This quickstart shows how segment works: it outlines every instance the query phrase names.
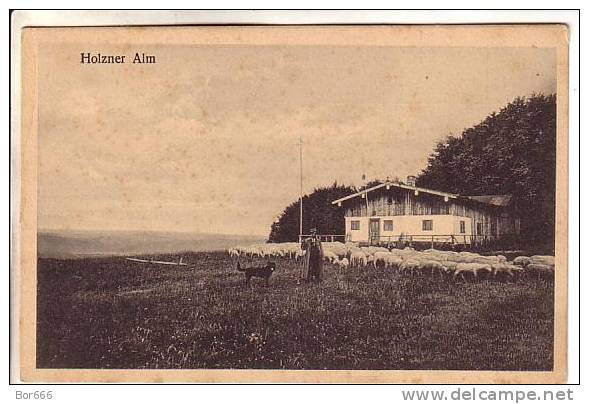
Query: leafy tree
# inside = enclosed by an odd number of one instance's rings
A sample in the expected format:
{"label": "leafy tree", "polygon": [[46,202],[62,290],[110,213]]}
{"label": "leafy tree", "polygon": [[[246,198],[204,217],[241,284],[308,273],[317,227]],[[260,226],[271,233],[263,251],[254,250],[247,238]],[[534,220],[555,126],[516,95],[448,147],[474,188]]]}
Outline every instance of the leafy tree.
{"label": "leafy tree", "polygon": [[500,194],[512,194],[515,211],[521,217],[521,234],[531,242],[554,244],[554,234],[556,166],[556,96],[533,95],[528,98],[518,98],[474,127],[466,129],[458,138],[450,136],[439,143],[429,158],[427,166],[417,179],[417,185],[467,195]]}
{"label": "leafy tree", "polygon": [[[345,234],[345,228],[343,208],[331,204],[332,201],[356,192],[355,188],[338,184],[335,182],[332,186],[315,189],[311,194],[303,196],[303,233],[307,235],[311,228],[316,228],[319,234]],[[299,213],[300,205],[298,200],[291,204],[284,210],[275,223],[272,224],[268,242],[277,242],[298,241],[299,229]]]}

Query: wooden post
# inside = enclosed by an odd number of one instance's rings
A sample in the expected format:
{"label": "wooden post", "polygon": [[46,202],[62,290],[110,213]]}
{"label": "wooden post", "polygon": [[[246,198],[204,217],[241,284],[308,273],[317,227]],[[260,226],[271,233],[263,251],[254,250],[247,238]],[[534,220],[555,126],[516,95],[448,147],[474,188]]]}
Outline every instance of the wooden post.
{"label": "wooden post", "polygon": [[299,234],[302,235],[303,231],[303,204],[302,200],[303,196],[303,153],[302,148],[303,144],[302,139],[302,132],[299,136],[299,146],[300,168],[300,197],[299,202],[300,206],[299,213]]}
{"label": "wooden post", "polygon": [[365,195],[366,207],[366,211],[367,215],[365,216],[369,217],[371,216],[369,210],[368,196],[368,192],[366,190]]}
{"label": "wooden post", "polygon": [[431,249],[434,249],[434,235],[432,235],[431,238]]}

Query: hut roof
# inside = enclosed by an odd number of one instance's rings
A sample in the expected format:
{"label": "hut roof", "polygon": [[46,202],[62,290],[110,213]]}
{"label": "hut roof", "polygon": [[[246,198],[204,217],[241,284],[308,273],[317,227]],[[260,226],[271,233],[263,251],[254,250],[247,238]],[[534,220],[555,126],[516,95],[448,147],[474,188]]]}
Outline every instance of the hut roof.
{"label": "hut roof", "polygon": [[503,207],[509,205],[510,201],[511,201],[512,197],[511,195],[481,195],[477,196],[468,196],[466,197],[475,201],[495,206]]}
{"label": "hut roof", "polygon": [[511,200],[511,195],[490,195],[468,196],[463,196],[456,194],[439,191],[426,188],[418,187],[396,182],[387,181],[366,189],[357,192],[333,201],[332,204],[339,204],[343,202],[373,191],[386,187],[388,189],[391,187],[395,187],[441,196],[454,199],[468,200],[497,207],[503,207],[508,205]]}
{"label": "hut roof", "polygon": [[432,194],[446,197],[451,198],[458,198],[459,195],[420,187],[412,186],[406,184],[388,181],[377,185],[370,188],[364,189],[360,191],[342,198],[336,200],[331,203],[333,204],[337,204],[342,202],[372,191],[385,187],[389,188],[394,187]]}

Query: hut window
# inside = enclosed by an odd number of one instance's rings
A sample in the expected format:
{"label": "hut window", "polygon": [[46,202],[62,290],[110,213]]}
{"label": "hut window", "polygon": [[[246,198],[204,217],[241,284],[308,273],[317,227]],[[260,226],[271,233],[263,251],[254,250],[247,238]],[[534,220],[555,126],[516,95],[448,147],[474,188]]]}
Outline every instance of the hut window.
{"label": "hut window", "polygon": [[393,220],[384,220],[383,223],[383,230],[386,231],[393,231]]}
{"label": "hut window", "polygon": [[387,198],[387,203],[388,205],[392,205],[393,201],[392,195],[391,197],[390,194]]}
{"label": "hut window", "polygon": [[433,220],[423,220],[422,223],[422,230],[426,231],[430,231],[433,230]]}
{"label": "hut window", "polygon": [[466,232],[465,229],[465,221],[460,221],[460,233],[464,233]]}
{"label": "hut window", "polygon": [[477,225],[477,235],[482,235],[483,233],[483,224],[482,222],[478,222]]}
{"label": "hut window", "polygon": [[351,223],[351,230],[360,230],[360,221],[358,220],[353,220],[349,223]]}

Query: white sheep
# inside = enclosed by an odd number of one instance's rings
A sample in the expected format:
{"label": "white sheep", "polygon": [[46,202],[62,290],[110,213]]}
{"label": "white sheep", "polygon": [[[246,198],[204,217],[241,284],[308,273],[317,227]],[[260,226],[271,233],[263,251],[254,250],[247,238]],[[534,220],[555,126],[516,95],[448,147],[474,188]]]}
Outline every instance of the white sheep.
{"label": "white sheep", "polygon": [[366,254],[362,251],[355,251],[351,253],[350,258],[350,262],[351,266],[359,267],[363,267],[367,265],[367,261]]}
{"label": "white sheep", "polygon": [[326,260],[330,262],[331,263],[335,262],[333,261],[339,258],[334,252],[330,251],[324,251],[324,260]]}
{"label": "white sheep", "polygon": [[526,271],[530,272],[538,276],[554,275],[554,266],[538,263],[531,263],[525,267]]}
{"label": "white sheep", "polygon": [[347,258],[343,258],[341,259],[336,259],[334,262],[334,264],[338,266],[341,269],[345,269],[349,268],[350,264],[348,259]]}
{"label": "white sheep", "polygon": [[439,262],[435,260],[421,260],[420,263],[420,269],[423,273],[428,272],[432,275],[436,274],[436,273],[442,276],[447,272],[447,268],[442,264]]}
{"label": "white sheep", "polygon": [[374,253],[372,252],[370,247],[360,247],[360,250],[365,253],[366,256],[372,255]]}
{"label": "white sheep", "polygon": [[404,248],[406,249],[401,250],[398,254],[403,260],[406,260],[412,258],[418,259],[417,258],[420,254],[419,252],[409,247]]}
{"label": "white sheep", "polygon": [[444,266],[446,268],[446,272],[448,273],[452,272],[452,273],[456,270],[458,263],[454,261],[448,260],[444,260],[439,262],[441,263],[440,264]]}
{"label": "white sheep", "polygon": [[554,256],[544,255],[535,255],[530,257],[531,261],[531,263],[536,264],[541,264],[545,265],[552,266],[554,267],[555,263],[555,259]]}
{"label": "white sheep", "polygon": [[340,242],[326,242],[322,244],[324,252],[329,251],[333,252],[333,253],[339,257],[347,256],[348,252],[348,247],[342,243]]}
{"label": "white sheep", "polygon": [[503,262],[499,262],[492,265],[492,271],[493,277],[496,277],[501,274],[503,275],[507,275],[511,277],[512,277],[517,273],[523,269],[519,266]]}
{"label": "white sheep", "polygon": [[458,256],[459,258],[459,253],[454,251],[445,251],[443,255],[445,259],[445,260],[450,261],[457,262]]}
{"label": "white sheep", "polygon": [[515,265],[517,265],[525,268],[526,267],[532,262],[531,258],[526,256],[518,256],[511,262]]}
{"label": "white sheep", "polygon": [[455,279],[459,276],[466,281],[465,274],[469,273],[472,274],[475,279],[479,277],[479,273],[484,273],[491,274],[493,270],[490,264],[476,263],[466,263],[462,262],[457,264],[456,269],[454,272],[453,278]]}
{"label": "white sheep", "polygon": [[278,252],[278,248],[273,244],[266,244],[262,245],[258,245],[254,248],[256,248],[261,252],[262,256],[266,258],[274,256],[276,256]]}
{"label": "white sheep", "polygon": [[372,246],[368,247],[368,252],[369,250],[370,254],[373,254],[377,252],[390,252],[387,248],[383,247]]}
{"label": "white sheep", "polygon": [[385,264],[385,268],[399,268],[402,263],[403,263],[403,259],[393,254],[390,254],[385,257],[384,262]]}
{"label": "white sheep", "polygon": [[399,267],[399,270],[403,272],[409,272],[412,274],[417,271],[419,270],[420,266],[420,261],[419,261],[415,259],[407,259],[403,261]]}
{"label": "white sheep", "polygon": [[470,263],[478,257],[480,257],[480,255],[478,254],[464,251],[457,254],[459,255],[456,258],[456,262],[466,263]]}
{"label": "white sheep", "polygon": [[390,252],[386,252],[378,251],[372,255],[373,257],[373,264],[376,269],[377,267],[379,262],[383,262],[386,267],[386,258],[389,256],[396,256]]}
{"label": "white sheep", "polygon": [[482,256],[478,255],[480,256],[474,257],[468,262],[472,263],[476,263],[492,265],[499,262],[497,258],[494,256]]}
{"label": "white sheep", "polygon": [[247,256],[254,257],[254,256],[263,257],[263,253],[256,247],[246,247],[241,251]]}
{"label": "white sheep", "polygon": [[306,250],[299,249],[295,254],[295,260],[298,261],[298,260],[303,258],[306,254]]}
{"label": "white sheep", "polygon": [[282,249],[288,257],[292,259],[296,257],[296,253],[300,250],[300,245],[297,243],[292,242],[288,242],[286,243],[282,243]]}

